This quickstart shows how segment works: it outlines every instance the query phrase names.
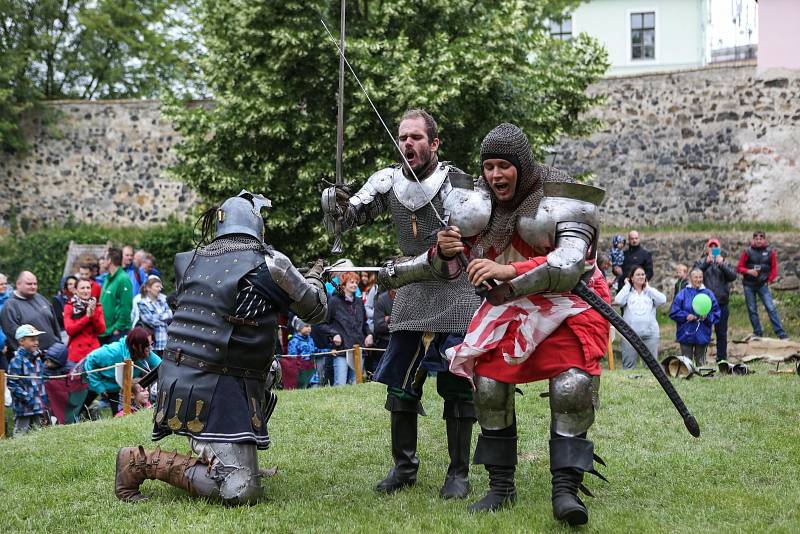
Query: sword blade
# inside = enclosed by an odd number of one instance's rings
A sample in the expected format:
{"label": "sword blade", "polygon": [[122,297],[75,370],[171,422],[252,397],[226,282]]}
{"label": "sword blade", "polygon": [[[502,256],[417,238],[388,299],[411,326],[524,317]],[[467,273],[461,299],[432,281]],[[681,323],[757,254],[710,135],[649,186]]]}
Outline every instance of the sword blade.
{"label": "sword blade", "polygon": [[325,268],[323,272],[329,273],[346,272],[378,272],[383,268],[379,267],[375,267],[355,266],[350,267],[342,266],[336,266],[332,267]]}

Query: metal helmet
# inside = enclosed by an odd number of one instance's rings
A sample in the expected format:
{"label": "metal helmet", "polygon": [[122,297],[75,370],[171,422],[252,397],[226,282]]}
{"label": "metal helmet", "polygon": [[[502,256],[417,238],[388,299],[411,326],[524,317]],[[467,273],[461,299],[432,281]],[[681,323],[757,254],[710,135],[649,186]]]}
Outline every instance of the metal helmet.
{"label": "metal helmet", "polygon": [[255,237],[262,242],[264,238],[264,222],[260,212],[264,208],[271,208],[271,201],[262,195],[258,194],[253,194],[243,189],[237,196],[229,198],[217,209],[216,228],[215,238],[225,235],[236,234],[246,234]]}

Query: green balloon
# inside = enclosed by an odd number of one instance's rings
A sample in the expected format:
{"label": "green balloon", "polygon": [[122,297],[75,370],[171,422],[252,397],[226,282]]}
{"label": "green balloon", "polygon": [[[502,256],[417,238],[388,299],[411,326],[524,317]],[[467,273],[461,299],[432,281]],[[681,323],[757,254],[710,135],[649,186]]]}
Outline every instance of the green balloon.
{"label": "green balloon", "polygon": [[695,313],[699,316],[703,317],[707,316],[710,311],[712,307],[712,303],[711,298],[707,295],[703,293],[699,293],[692,299],[692,307]]}

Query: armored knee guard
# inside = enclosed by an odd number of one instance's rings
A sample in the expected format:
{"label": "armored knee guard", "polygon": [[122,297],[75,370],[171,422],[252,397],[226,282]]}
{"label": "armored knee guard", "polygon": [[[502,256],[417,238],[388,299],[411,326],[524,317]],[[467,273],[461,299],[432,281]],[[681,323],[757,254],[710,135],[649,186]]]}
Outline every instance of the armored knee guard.
{"label": "armored knee guard", "polygon": [[253,444],[246,444],[211,442],[200,442],[192,439],[192,448],[211,465],[196,466],[186,473],[198,493],[206,497],[220,500],[224,503],[232,505],[251,504],[261,496],[263,491],[260,482],[260,476],[257,463],[257,447]]}
{"label": "armored knee guard", "polygon": [[575,368],[571,368],[549,380],[549,396],[551,412],[551,430],[557,435],[567,437],[574,437],[583,434],[590,428],[594,421],[594,413],[597,396],[597,389],[596,382],[593,377],[584,371]]}
{"label": "armored knee guard", "polygon": [[492,430],[500,430],[508,427],[514,423],[514,406],[515,385],[501,382],[483,376],[475,375],[474,380],[475,387],[474,398],[478,422],[483,429]]}

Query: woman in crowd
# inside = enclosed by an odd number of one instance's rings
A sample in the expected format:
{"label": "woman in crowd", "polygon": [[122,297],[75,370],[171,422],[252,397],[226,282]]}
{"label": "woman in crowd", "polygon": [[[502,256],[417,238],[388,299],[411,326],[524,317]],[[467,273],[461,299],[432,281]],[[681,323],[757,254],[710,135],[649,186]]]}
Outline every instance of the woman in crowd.
{"label": "woman in crowd", "polygon": [[[677,327],[676,338],[680,344],[682,355],[692,359],[696,366],[704,366],[707,347],[710,343],[712,327],[720,320],[720,309],[714,294],[703,285],[703,271],[699,269],[693,269],[689,275],[689,285],[680,290],[673,301],[670,312],[670,318],[676,322]],[[711,301],[712,307],[706,316],[698,316],[693,306],[694,298],[701,294],[706,295]]]}
{"label": "woman in crowd", "polygon": [[145,328],[135,327],[127,335],[119,340],[100,347],[89,354],[83,362],[83,371],[87,372],[86,376],[89,385],[91,401],[95,396],[106,396],[111,406],[112,413],[116,414],[119,410],[119,398],[120,386],[116,380],[115,367],[97,372],[89,372],[95,369],[105,368],[131,359],[134,365],[133,374],[134,379],[161,364],[161,358],[151,350],[153,341],[152,336]]}
{"label": "woman in crowd", "polygon": [[88,280],[80,280],[77,284],[75,293],[70,300],[64,307],[63,318],[65,329],[68,335],[68,360],[67,367],[72,368],[93,350],[97,349],[100,345],[98,338],[106,329],[102,306],[92,295],[92,282]]}
{"label": "woman in crowd", "polygon": [[[357,273],[347,272],[339,275],[340,283],[328,302],[328,318],[324,327],[335,350],[350,349],[356,344],[368,347],[372,345],[373,337],[369,331],[366,320],[366,314],[362,300],[355,295],[358,288],[359,277]],[[335,355],[333,359],[334,375],[334,386],[343,385],[347,383],[353,383],[355,379],[355,372],[348,366],[345,353],[340,353]]]}
{"label": "woman in crowd", "polygon": [[57,294],[53,297],[51,302],[54,314],[59,325],[61,332],[64,332],[65,326],[63,318],[64,314],[64,309],[66,305],[74,295],[76,287],[77,279],[75,276],[68,276],[63,279],[61,288]]}
{"label": "woman in crowd", "polygon": [[376,282],[376,277],[375,273],[366,272],[362,272],[360,276],[359,287],[366,314],[369,331],[372,333],[374,328],[373,317],[375,301],[378,293],[378,288]]}
{"label": "woman in crowd", "polygon": [[[615,303],[624,308],[624,319],[643,340],[654,357],[658,356],[660,333],[659,325],[656,319],[656,308],[666,303],[666,296],[655,288],[649,285],[643,267],[636,265],[625,279],[623,287],[615,297]],[[638,355],[634,348],[623,337],[622,344],[622,353],[623,369],[632,369],[637,365]]]}
{"label": "woman in crowd", "polygon": [[157,276],[151,275],[142,286],[140,294],[141,296],[137,303],[139,315],[139,324],[150,328],[154,334],[154,342],[153,349],[155,353],[161,356],[166,346],[167,338],[167,328],[173,317],[173,313],[167,302],[166,297],[161,293],[162,289],[162,282]]}

